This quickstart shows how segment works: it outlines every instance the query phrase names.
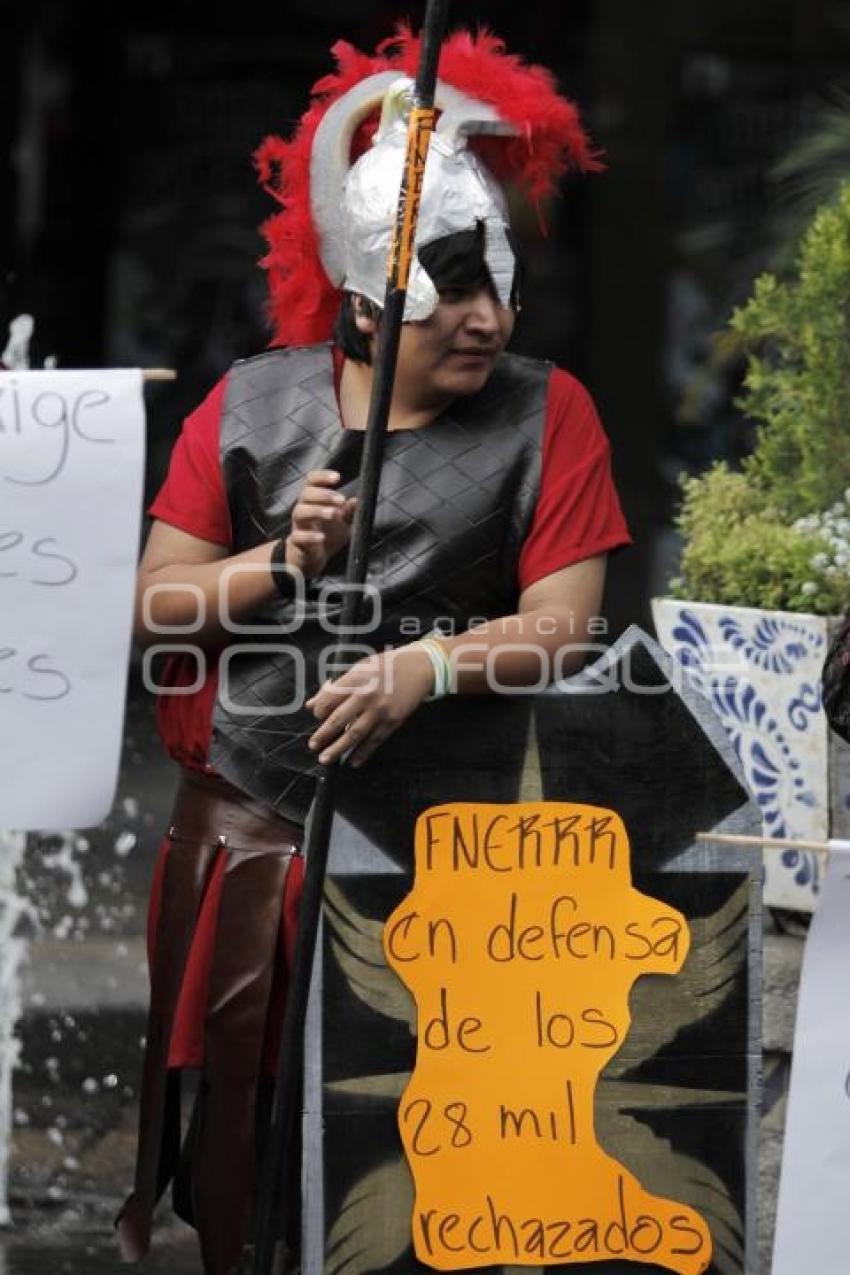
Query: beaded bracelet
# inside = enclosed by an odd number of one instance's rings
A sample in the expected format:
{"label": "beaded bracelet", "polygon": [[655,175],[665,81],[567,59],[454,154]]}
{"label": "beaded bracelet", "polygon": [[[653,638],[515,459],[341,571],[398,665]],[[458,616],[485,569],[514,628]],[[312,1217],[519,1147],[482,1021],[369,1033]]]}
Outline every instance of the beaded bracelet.
{"label": "beaded bracelet", "polygon": [[441,640],[434,636],[427,636],[414,644],[425,651],[432,665],[434,673],[434,688],[425,698],[427,702],[442,698],[449,694],[455,693],[454,676],[447,648]]}

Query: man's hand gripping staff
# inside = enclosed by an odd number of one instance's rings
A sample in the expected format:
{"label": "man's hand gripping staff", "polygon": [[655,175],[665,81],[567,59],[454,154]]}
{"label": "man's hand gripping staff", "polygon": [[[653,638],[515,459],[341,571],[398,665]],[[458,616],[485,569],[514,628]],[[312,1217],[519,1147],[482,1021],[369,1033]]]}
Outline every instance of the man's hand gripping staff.
{"label": "man's hand gripping staff", "polygon": [[340,474],[333,470],[316,470],[308,473],[305,484],[292,511],[290,532],[285,539],[285,560],[288,565],[301,571],[306,579],[321,574],[330,560],[348,543],[357,502],[357,497],[347,497],[334,489],[340,480]]}

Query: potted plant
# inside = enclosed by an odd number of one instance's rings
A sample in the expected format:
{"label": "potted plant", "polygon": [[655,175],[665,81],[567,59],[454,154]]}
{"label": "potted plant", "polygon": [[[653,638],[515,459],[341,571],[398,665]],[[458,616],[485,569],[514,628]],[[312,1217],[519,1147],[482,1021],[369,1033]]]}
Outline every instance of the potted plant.
{"label": "potted plant", "polygon": [[[753,792],[763,811],[766,835],[820,841],[850,832],[850,753],[828,733],[820,702],[820,672],[831,631],[850,602],[850,183],[845,184],[835,201],[819,210],[805,233],[794,268],[787,282],[767,273],[757,280],[752,298],[731,316],[731,335],[747,359],[744,389],[738,404],[758,427],[754,451],[736,471],[721,461],[702,476],[685,479],[677,523],[683,540],[680,576],[671,582],[671,597],[653,601],[653,614],[661,643],[686,665],[693,680],[709,696],[731,735]],[[791,851],[766,857],[766,899],[775,906],[813,907],[817,892],[819,865],[815,854]]]}

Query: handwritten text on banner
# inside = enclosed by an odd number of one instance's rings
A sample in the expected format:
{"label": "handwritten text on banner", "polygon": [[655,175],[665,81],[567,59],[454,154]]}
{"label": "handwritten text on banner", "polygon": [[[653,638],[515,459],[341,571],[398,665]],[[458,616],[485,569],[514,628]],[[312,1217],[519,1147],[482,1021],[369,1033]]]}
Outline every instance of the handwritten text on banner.
{"label": "handwritten text on banner", "polygon": [[385,923],[384,942],[388,962],[413,993],[418,1007],[417,1063],[399,1109],[399,1128],[417,1190],[411,1231],[418,1260],[437,1269],[632,1261],[691,1275],[707,1270],[713,1248],[706,1221],[688,1205],[653,1195],[598,1143],[594,1126],[594,1093],[601,1070],[621,1047],[629,1029],[629,992],[641,974],[674,975],[683,967],[691,939],[684,915],[632,887],[629,842],[623,822],[613,810],[554,801],[511,805],[454,804],[428,809],[416,822],[414,888]]}
{"label": "handwritten text on banner", "polygon": [[91,371],[0,372],[0,716],[0,828],[41,829],[91,826],[105,817],[113,796],[119,761],[132,614],[133,581],[138,552],[144,453],[144,414],[139,370]]}

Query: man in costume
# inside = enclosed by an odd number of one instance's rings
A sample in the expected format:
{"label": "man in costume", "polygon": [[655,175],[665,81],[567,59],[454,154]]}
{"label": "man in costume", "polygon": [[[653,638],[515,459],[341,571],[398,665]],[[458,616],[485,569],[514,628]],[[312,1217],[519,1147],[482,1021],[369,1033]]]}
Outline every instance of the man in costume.
{"label": "man in costume", "polygon": [[[373,613],[344,670],[330,666],[379,328],[390,237],[404,153],[405,115],[419,43],[404,30],[369,57],[337,44],[338,71],[316,84],[312,104],[291,143],[269,138],[256,156],[262,179],[284,208],[266,227],[274,344],[266,353],[236,365],[185,423],[165,483],[150,512],[155,519],[140,570],[137,634],[143,645],[193,643],[198,651],[171,658],[161,679],[160,726],[167,749],[185,767],[172,823],[155,869],[149,928],[152,985],[135,1189],[117,1222],[124,1256],[137,1261],[148,1248],[153,1205],[173,1177],[175,1208],[198,1228],[205,1271],[219,1275],[235,1269],[250,1231],[257,1152],[255,1132],[265,1124],[297,916],[302,831],[318,767],[343,757],[350,766],[380,765],[379,744],[435,695],[531,685],[571,671],[601,599],[606,554],[629,541],[610,476],[608,446],[589,395],[568,372],[504,353],[520,302],[519,271],[500,181],[515,183],[537,202],[565,169],[597,167],[574,107],[558,95],[546,70],[523,64],[489,34],[454,34],[443,46],[436,103],[441,113],[426,170],[373,538],[366,610]],[[186,1068],[200,1071],[197,1102],[181,1152],[178,1078]]]}

